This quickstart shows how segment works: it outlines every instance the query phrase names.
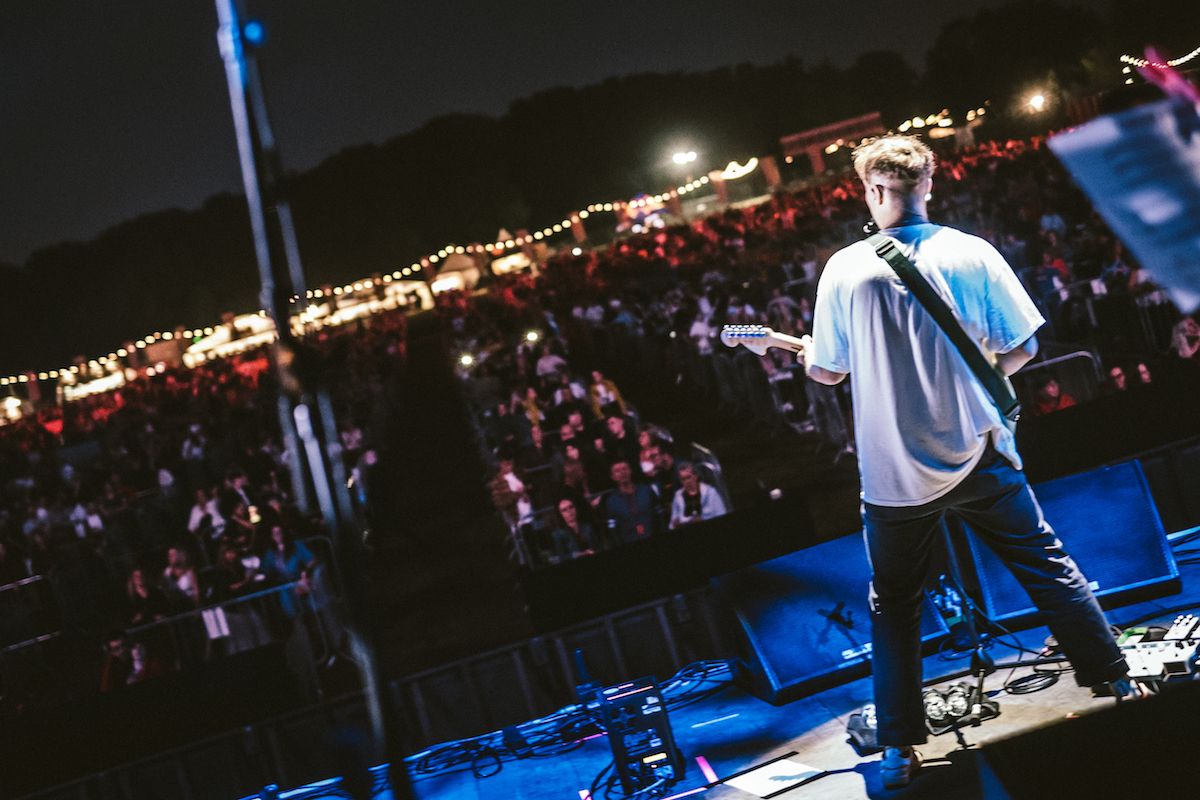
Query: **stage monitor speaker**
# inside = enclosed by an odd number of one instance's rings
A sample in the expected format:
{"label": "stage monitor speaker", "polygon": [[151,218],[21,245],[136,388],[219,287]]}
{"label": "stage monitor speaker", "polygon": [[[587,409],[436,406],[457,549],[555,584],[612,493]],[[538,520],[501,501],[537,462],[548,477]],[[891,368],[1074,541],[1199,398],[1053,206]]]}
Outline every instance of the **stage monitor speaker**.
{"label": "stage monitor speaker", "polygon": [[[731,605],[739,621],[737,678],[747,691],[774,705],[780,705],[862,676],[870,672],[871,626],[868,599],[870,572],[862,534],[853,534],[761,563],[714,579],[714,583]],[[948,633],[940,615],[926,599],[922,623],[922,641],[930,645]]]}
{"label": "stage monitor speaker", "polygon": [[1063,800],[1067,798],[1177,798],[1197,796],[1196,778],[1191,766],[1200,733],[1200,684],[1191,681],[1169,686],[1161,693],[1142,700],[1129,701],[982,746],[979,768],[983,800]]}
{"label": "stage monitor speaker", "polygon": [[[1103,608],[1112,608],[1180,592],[1180,575],[1139,462],[1133,461],[1039,484],[1033,488],[1045,516],[1090,583]],[[1030,627],[1038,623],[1038,612],[1031,599],[1004,564],[974,536],[969,536],[970,548],[975,562],[985,613],[1011,629]]]}

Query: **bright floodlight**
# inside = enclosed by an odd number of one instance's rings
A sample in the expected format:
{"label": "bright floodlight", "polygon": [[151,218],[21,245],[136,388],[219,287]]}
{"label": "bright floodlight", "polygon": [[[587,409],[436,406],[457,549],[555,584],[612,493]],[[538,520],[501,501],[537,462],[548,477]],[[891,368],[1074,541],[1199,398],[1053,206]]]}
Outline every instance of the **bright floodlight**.
{"label": "bright floodlight", "polygon": [[526,336],[526,339],[531,342],[538,341],[539,335],[537,331],[529,331]]}
{"label": "bright floodlight", "polygon": [[463,366],[471,366],[474,360],[470,354],[465,354],[461,356],[460,361]]}
{"label": "bright floodlight", "polygon": [[576,256],[578,256],[582,254],[582,249],[578,247],[576,247],[572,249],[572,254]]}
{"label": "bright floodlight", "polygon": [[689,151],[687,152],[677,152],[672,157],[675,164],[684,164],[696,161],[697,155],[695,151]]}
{"label": "bright floodlight", "polygon": [[1045,103],[1045,96],[1038,94],[1030,98],[1029,105],[1039,112],[1043,107]]}

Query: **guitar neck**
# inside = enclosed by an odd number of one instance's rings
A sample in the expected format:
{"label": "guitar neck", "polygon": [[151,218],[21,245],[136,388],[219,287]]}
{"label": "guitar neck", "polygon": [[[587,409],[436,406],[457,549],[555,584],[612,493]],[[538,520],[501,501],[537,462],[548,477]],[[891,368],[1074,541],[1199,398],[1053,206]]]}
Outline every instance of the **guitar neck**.
{"label": "guitar neck", "polygon": [[770,346],[786,350],[790,352],[797,353],[801,352],[802,348],[802,341],[797,337],[776,332],[773,332],[766,337],[766,343]]}
{"label": "guitar neck", "polygon": [[806,342],[800,338],[777,332],[766,326],[758,325],[734,325],[725,325],[721,334],[721,341],[728,347],[744,346],[750,351],[760,356],[765,355],[767,349],[773,347],[783,349],[796,354],[803,354]]}

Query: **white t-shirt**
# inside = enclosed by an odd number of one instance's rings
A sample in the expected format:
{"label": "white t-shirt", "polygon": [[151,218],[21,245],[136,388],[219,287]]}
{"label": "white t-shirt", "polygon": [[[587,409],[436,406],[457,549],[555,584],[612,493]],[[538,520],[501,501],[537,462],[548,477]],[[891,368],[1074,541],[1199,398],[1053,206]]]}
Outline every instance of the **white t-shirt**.
{"label": "white t-shirt", "polygon": [[[1013,439],[990,397],[947,336],[868,243],[863,240],[840,251],[831,258],[819,282],[813,325],[813,364],[835,372],[853,375],[855,432],[864,502],[881,506],[913,506],[927,503],[949,492],[974,468],[986,447],[989,433],[995,446],[1018,470],[1022,464]],[[884,230],[939,294],[974,341],[979,342],[985,356],[1009,352],[1033,335],[1045,321],[1002,256],[985,240],[953,229],[925,223]]]}

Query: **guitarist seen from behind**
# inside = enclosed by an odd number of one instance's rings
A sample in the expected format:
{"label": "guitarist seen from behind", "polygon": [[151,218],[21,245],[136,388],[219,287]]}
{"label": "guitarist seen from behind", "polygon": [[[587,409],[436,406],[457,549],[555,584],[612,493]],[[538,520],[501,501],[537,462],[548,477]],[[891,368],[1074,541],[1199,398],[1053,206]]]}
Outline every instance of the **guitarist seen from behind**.
{"label": "guitarist seen from behind", "polygon": [[[920,764],[911,746],[926,741],[919,648],[922,589],[942,515],[955,512],[1008,565],[1047,618],[1081,686],[1109,685],[1118,697],[1142,689],[1129,683],[1126,665],[1088,583],[1045,520],[1024,475],[1013,435],[987,392],[950,339],[871,244],[864,241],[846,247],[831,258],[819,281],[811,338],[805,336],[801,348],[809,378],[833,386],[853,374],[855,435],[862,486],[864,534],[873,572],[871,595],[874,682],[879,744],[886,746],[881,771],[885,788],[907,786]],[[935,158],[929,147],[914,137],[887,135],[870,140],[854,150],[854,162],[873,221],[925,278],[994,367],[1007,377],[1031,360],[1037,352],[1036,330],[1045,322],[1008,264],[993,246],[979,237],[928,222],[926,205],[931,196]]]}

